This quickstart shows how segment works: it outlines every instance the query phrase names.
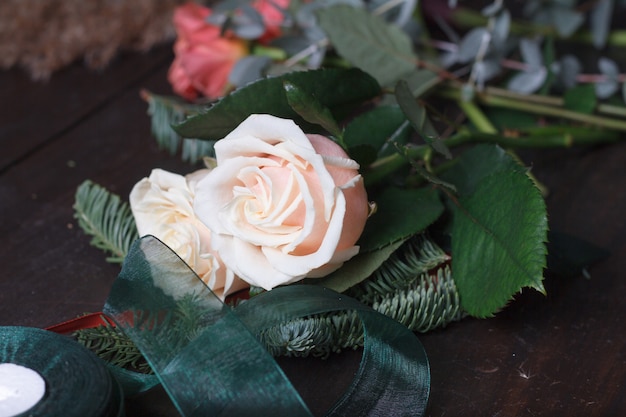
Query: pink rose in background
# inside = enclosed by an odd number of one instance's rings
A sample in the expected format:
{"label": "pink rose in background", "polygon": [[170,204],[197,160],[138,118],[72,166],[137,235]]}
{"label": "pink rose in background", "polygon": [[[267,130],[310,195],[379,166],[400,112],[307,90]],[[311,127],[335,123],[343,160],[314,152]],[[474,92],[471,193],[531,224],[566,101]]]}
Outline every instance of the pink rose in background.
{"label": "pink rose in background", "polygon": [[285,10],[289,7],[290,0],[257,0],[252,3],[252,7],[258,11],[263,16],[263,20],[266,28],[265,32],[259,40],[263,43],[266,43],[280,36],[281,32],[281,26],[284,20],[284,15],[281,9]]}
{"label": "pink rose in background", "polygon": [[205,20],[211,13],[210,9],[194,3],[188,3],[177,8],[174,14],[174,23],[178,36],[174,46],[175,58],[169,70],[168,79],[176,93],[187,99],[194,99],[201,95],[214,99],[222,96],[227,92],[228,84],[228,77],[237,60],[248,54],[246,42],[239,39],[221,36],[219,27],[208,24]]}
{"label": "pink rose in background", "polygon": [[366,191],[356,163],[333,141],[321,135],[306,135],[293,121],[268,115],[252,115],[215,145],[217,167],[197,184],[194,208],[197,216],[211,231],[211,244],[226,266],[251,285],[269,290],[280,285],[292,283],[304,278],[322,277],[338,268],[346,261],[358,253],[359,249],[355,244],[363,230],[369,211]]}

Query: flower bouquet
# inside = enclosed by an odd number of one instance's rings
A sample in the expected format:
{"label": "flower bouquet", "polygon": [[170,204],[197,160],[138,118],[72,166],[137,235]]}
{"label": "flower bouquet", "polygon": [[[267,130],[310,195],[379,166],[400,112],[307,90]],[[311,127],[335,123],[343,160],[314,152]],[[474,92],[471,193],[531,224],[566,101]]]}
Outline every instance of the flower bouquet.
{"label": "flower bouquet", "polygon": [[[170,346],[169,354],[187,349],[179,340],[194,340],[212,314],[232,324],[211,337],[237,340],[240,328],[230,321],[231,308],[264,349],[274,356],[320,356],[362,346],[380,360],[386,347],[407,344],[384,332],[398,323],[415,332],[424,332],[469,316],[484,318],[496,314],[524,287],[543,292],[543,273],[547,263],[548,218],[540,184],[515,149],[574,146],[616,141],[626,125],[620,118],[626,111],[613,97],[623,80],[614,61],[604,57],[598,62],[602,74],[582,74],[576,57],[556,53],[555,39],[582,41],[583,12],[561,2],[528,2],[523,15],[533,26],[517,25],[512,13],[499,0],[477,12],[439,2],[390,1],[220,2],[210,8],[197,4],[182,5],[173,15],[178,35],[169,80],[182,99],[144,92],[157,142],[197,166],[184,174],[155,169],[133,187],[128,203],[88,180],[77,189],[75,208],[79,224],[93,238],[92,243],[110,253],[109,261],[125,263],[106,310],[124,330],[101,329],[80,331],[77,338],[119,365],[137,367],[142,355],[125,349],[137,345],[157,374],[172,365],[156,346]],[[373,376],[364,371],[361,382],[378,397],[419,392],[417,402],[404,402],[407,413],[421,414],[429,392],[425,356],[410,356],[403,371],[381,359],[387,382],[411,375],[418,385],[372,387]],[[590,12],[591,41],[597,48],[620,39],[608,35],[611,1],[599,1]],[[160,381],[175,387],[189,382],[177,374]],[[580,272],[593,258],[589,255],[573,262]],[[105,341],[115,337],[124,349],[111,350]],[[382,324],[373,324],[365,310],[384,317]],[[136,332],[137,322],[146,323],[150,337]],[[176,319],[147,314],[156,311],[171,313]],[[441,33],[447,40],[436,40],[429,31]],[[154,332],[157,322],[168,330]],[[136,276],[150,276],[149,285]],[[191,370],[198,365],[180,360]],[[171,258],[163,244],[177,255]],[[371,348],[379,337],[383,345]]]}

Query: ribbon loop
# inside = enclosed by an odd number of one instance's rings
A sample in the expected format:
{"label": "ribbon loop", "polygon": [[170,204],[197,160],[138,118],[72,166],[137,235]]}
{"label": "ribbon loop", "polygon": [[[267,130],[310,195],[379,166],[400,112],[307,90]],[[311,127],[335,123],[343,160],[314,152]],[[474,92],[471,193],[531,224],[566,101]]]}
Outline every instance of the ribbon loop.
{"label": "ribbon loop", "polygon": [[359,370],[349,389],[326,416],[379,416],[422,415],[428,398],[430,378],[426,355],[417,338],[406,327],[350,298],[318,286],[294,285],[278,288],[254,297],[234,309],[224,305],[178,256],[156,238],[149,236],[134,242],[103,310],[134,342],[148,361],[182,416],[252,416],[265,415],[307,417],[313,415],[278,365],[254,336],[262,330],[299,317],[333,311],[356,310],[363,321],[365,333],[364,351]]}

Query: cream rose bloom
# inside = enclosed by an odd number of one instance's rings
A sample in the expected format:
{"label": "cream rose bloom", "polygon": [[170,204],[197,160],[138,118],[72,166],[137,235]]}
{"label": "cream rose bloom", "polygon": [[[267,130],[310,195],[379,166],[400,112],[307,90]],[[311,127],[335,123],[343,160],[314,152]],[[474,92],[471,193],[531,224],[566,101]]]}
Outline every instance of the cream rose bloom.
{"label": "cream rose bloom", "polygon": [[224,266],[217,255],[211,248],[211,232],[196,216],[193,209],[194,190],[198,182],[211,172],[207,169],[199,170],[186,177],[155,168],[149,177],[138,182],[131,191],[129,200],[131,209],[134,216],[139,236],[154,235],[180,256],[213,292],[223,300],[225,296],[248,286],[245,282],[236,277],[233,272]]}
{"label": "cream rose bloom", "polygon": [[342,148],[328,138],[318,135],[307,135],[292,121],[268,115],[252,115],[215,145],[217,167],[197,184],[194,206],[197,215],[211,230],[213,247],[226,265],[249,284],[269,290],[279,285],[291,283],[306,277],[324,276],[358,253],[359,247],[354,245],[362,233],[368,213],[367,195],[356,162],[348,158]]}

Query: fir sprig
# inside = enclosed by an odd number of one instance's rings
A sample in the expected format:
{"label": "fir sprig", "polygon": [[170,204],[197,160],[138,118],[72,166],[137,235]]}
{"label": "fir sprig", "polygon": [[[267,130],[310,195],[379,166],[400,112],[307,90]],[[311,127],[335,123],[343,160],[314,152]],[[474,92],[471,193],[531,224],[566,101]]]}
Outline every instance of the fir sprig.
{"label": "fir sprig", "polygon": [[406,289],[414,282],[415,278],[449,261],[451,257],[423,234],[419,234],[411,239],[391,255],[389,259],[378,268],[371,277],[349,290],[348,294],[369,305],[387,294],[393,293],[400,289]]}
{"label": "fir sprig", "polygon": [[[461,308],[460,297],[453,279],[449,265],[450,257],[429,238],[422,233],[411,239],[400,248],[367,279],[357,286],[350,289],[347,293],[375,310],[392,318],[408,327],[411,331],[426,332],[461,319],[465,314]],[[326,357],[331,353],[363,345],[363,328],[360,320],[354,311],[326,314],[296,319],[265,330],[257,336],[273,356],[315,356]]]}
{"label": "fir sprig", "polygon": [[114,366],[135,371],[142,373],[152,373],[152,370],[143,356],[132,340],[116,327],[107,325],[97,327],[79,330],[73,334],[76,340],[107,362]]}
{"label": "fir sprig", "polygon": [[459,294],[451,274],[450,266],[446,265],[437,269],[435,274],[426,273],[421,275],[410,287],[392,292],[375,301],[372,307],[377,311],[390,317],[406,326],[410,329],[417,332],[426,332],[432,329],[444,326],[453,321],[457,321],[464,317],[465,313],[461,309]]}
{"label": "fir sprig", "polygon": [[79,225],[87,235],[93,236],[90,244],[110,254],[106,261],[114,263],[121,263],[125,257],[133,241],[138,238],[134,218],[128,204],[122,201],[119,196],[111,193],[104,188],[88,180],[82,183],[78,188],[75,195],[74,216],[78,221]]}
{"label": "fir sprig", "polygon": [[172,125],[179,124],[188,117],[199,113],[207,106],[187,103],[175,97],[164,96],[151,93],[144,90],[141,97],[148,103],[148,113],[151,117],[151,130],[156,140],[159,147],[166,150],[173,155],[180,151],[182,160],[187,162],[194,163],[202,159],[203,157],[213,155],[213,146],[214,142],[189,138],[182,138],[172,127]]}

